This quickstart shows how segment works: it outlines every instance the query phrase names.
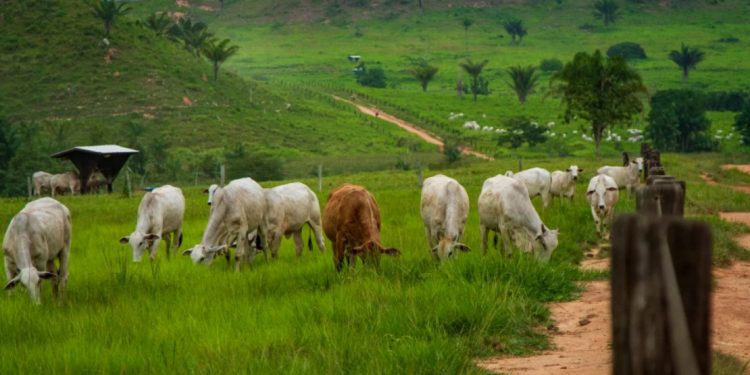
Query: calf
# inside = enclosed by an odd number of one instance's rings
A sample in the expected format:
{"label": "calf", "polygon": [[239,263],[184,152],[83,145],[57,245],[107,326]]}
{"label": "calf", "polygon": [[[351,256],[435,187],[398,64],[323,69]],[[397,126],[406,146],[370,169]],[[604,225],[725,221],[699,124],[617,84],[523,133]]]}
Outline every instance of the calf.
{"label": "calf", "polygon": [[242,178],[232,181],[224,187],[217,187],[212,197],[212,204],[211,211],[207,225],[200,243],[192,248],[184,251],[183,255],[190,256],[195,264],[202,264],[209,265],[217,254],[224,254],[228,262],[230,261],[229,246],[233,241],[237,240],[237,248],[235,254],[235,266],[238,271],[243,261],[251,262],[254,258],[256,251],[250,247],[250,239],[254,230],[258,235],[263,250],[267,249],[264,217],[266,209],[266,202],[263,189],[259,184],[250,178]]}
{"label": "calf", "polygon": [[49,173],[42,171],[38,171],[33,174],[32,178],[34,186],[34,195],[38,196],[43,193],[51,191],[51,179],[53,175]]}
{"label": "calf", "polygon": [[[485,180],[478,202],[483,253],[487,252],[487,237],[489,231],[500,232],[504,246],[509,246],[512,238],[517,246],[536,253],[537,258],[547,262],[558,243],[558,230],[550,230],[545,226],[531,203],[526,186],[521,181],[505,176],[499,175]],[[522,246],[524,238],[526,246]]]}
{"label": "calf", "polygon": [[523,182],[527,189],[530,199],[538,195],[542,197],[543,209],[547,207],[551,199],[550,191],[551,185],[551,176],[549,171],[541,168],[535,167],[514,174],[510,171],[505,172],[505,176],[514,178]]}
{"label": "calf", "polygon": [[[294,236],[297,257],[301,255],[303,250],[302,229],[305,224],[309,225],[315,236],[318,248],[323,252],[325,247],[322,231],[320,206],[316,195],[311,189],[302,183],[297,182],[279,186],[265,190],[266,208],[265,218],[267,235],[266,237],[271,251],[272,257],[276,258],[283,236]],[[312,239],[308,238],[308,248],[312,251]]]}
{"label": "calf", "polygon": [[602,227],[603,221],[606,228],[610,227],[614,213],[616,204],[619,198],[618,186],[613,178],[607,175],[599,174],[590,180],[587,190],[587,198],[591,207],[591,212],[595,222],[597,232],[601,237],[603,234]]}
{"label": "calf", "polygon": [[364,187],[348,184],[344,184],[333,191],[330,195],[323,214],[323,225],[325,234],[333,243],[333,259],[336,270],[341,271],[345,259],[352,268],[358,255],[365,263],[369,260],[377,265],[381,253],[393,256],[401,255],[398,249],[392,248],[385,248],[380,241],[380,230],[381,224],[379,208],[374,198]]}
{"label": "calf", "polygon": [[[69,210],[59,202],[51,198],[43,198],[29,203],[12,219],[3,239],[3,247],[5,270],[8,281],[4,289],[10,290],[20,283],[27,288],[34,303],[39,304],[41,300],[41,279],[51,279],[53,284],[53,296],[62,302],[68,276],[68,264],[72,231],[72,224]],[[59,267],[55,267],[55,259],[59,260]]]}
{"label": "calf", "polygon": [[80,179],[78,173],[73,171],[69,171],[61,174],[57,174],[53,175],[50,179],[50,184],[51,194],[53,197],[58,193],[64,194],[68,190],[73,194],[80,193]]}
{"label": "calf", "polygon": [[612,177],[619,188],[625,187],[631,196],[633,188],[637,187],[640,179],[639,168],[639,164],[635,161],[629,161],[628,165],[623,167],[611,166],[603,166],[597,170],[597,174],[604,174]]}
{"label": "calf", "polygon": [[578,174],[584,171],[575,165],[572,165],[564,171],[557,170],[552,172],[551,177],[550,194],[553,196],[566,197],[573,201],[575,193],[575,185],[578,179]]}
{"label": "calf", "polygon": [[121,238],[119,243],[131,245],[134,262],[140,262],[144,251],[149,250],[150,260],[154,260],[157,254],[160,240],[165,239],[167,256],[168,260],[171,252],[176,252],[182,243],[182,230],[185,207],[185,199],[180,189],[169,185],[165,185],[145,194],[140,203],[135,231],[129,235]]}
{"label": "calf", "polygon": [[455,250],[470,251],[469,247],[459,242],[464,232],[464,227],[468,216],[469,206],[469,199],[465,189],[455,180],[442,174],[427,178],[424,182],[421,195],[421,215],[425,227],[425,231],[431,253],[436,260],[443,260],[453,257]]}

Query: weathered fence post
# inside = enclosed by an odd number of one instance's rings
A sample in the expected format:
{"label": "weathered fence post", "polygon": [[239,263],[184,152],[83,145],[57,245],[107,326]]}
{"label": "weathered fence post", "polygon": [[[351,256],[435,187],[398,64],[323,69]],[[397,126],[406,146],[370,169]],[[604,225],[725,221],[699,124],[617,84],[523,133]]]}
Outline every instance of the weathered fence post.
{"label": "weathered fence post", "polygon": [[419,162],[418,160],[416,165],[417,171],[417,177],[418,187],[422,188],[421,187],[423,186],[423,172],[421,164],[420,160]]}
{"label": "weathered fence post", "polygon": [[323,165],[319,164],[317,169],[318,183],[318,191],[321,192],[322,192],[322,166]]}
{"label": "weathered fence post", "polygon": [[519,172],[523,170],[523,163],[522,158],[520,155],[518,158],[518,170]]}
{"label": "weathered fence post", "polygon": [[709,225],[703,223],[687,221],[674,217],[659,217],[652,215],[623,215],[616,219],[612,232],[612,260],[611,283],[612,289],[613,375],[649,374],[710,375],[710,304],[712,239]]}
{"label": "weathered fence post", "polygon": [[32,186],[32,180],[31,176],[28,176],[27,179],[27,185],[28,197],[28,201],[31,201],[33,197]]}
{"label": "weathered fence post", "polygon": [[679,181],[670,176],[653,176],[649,176],[647,185],[636,190],[636,209],[639,214],[653,214],[658,216],[665,215],[675,215],[680,217],[684,216],[684,209],[686,190],[686,185],[684,181]]}
{"label": "weathered fence post", "polygon": [[225,184],[225,167],[222,163],[220,166],[220,186],[224,186]]}
{"label": "weathered fence post", "polygon": [[128,198],[132,198],[132,188],[130,175],[129,171],[130,171],[129,167],[126,167],[125,171],[126,173],[126,180],[127,188]]}

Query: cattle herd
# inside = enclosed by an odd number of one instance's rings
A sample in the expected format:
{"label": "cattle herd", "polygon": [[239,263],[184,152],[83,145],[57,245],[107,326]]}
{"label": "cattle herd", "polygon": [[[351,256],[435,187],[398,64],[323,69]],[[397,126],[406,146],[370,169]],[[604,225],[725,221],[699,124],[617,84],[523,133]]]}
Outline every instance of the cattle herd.
{"label": "cattle herd", "polygon": [[[308,186],[297,182],[266,189],[250,178],[240,178],[222,187],[213,185],[206,190],[211,211],[200,243],[182,253],[198,264],[209,265],[216,256],[223,256],[231,263],[230,249],[234,247],[235,268],[252,261],[259,251],[276,259],[282,237],[294,236],[297,256],[303,252],[302,228],[308,224],[320,252],[325,251],[324,232],[332,244],[335,269],[340,272],[345,262],[352,268],[358,256],[366,263],[378,263],[381,254],[397,256],[400,250],[383,246],[380,239],[381,221],[380,210],[374,196],[362,186],[345,184],[332,191],[322,214],[316,194]],[[484,181],[478,200],[482,250],[486,255],[489,232],[499,233],[502,253],[513,246],[544,261],[548,260],[558,244],[558,231],[547,227],[530,201],[539,194],[546,209],[554,196],[574,200],[576,182],[582,169],[572,165],[564,171],[548,171],[537,168],[491,177]],[[3,240],[4,263],[7,280],[6,290],[21,284],[26,287],[35,303],[40,303],[41,279],[51,279],[53,286],[53,295],[61,301],[68,276],[68,263],[72,233],[71,214],[65,206],[52,198],[46,197],[28,203],[10,222]],[[470,208],[468,193],[458,181],[442,174],[426,178],[423,184],[420,209],[430,253],[435,260],[451,259],[459,251],[469,251],[469,247],[461,242]],[[146,250],[151,260],[155,259],[160,242],[165,241],[168,259],[181,245],[185,200],[180,188],[165,185],[145,194],[138,208],[135,231],[119,240],[132,248],[133,262],[140,262]],[[616,167],[606,166],[599,168],[586,190],[597,232],[604,236],[611,222],[619,196],[618,189],[623,187],[631,191],[639,182],[643,161],[638,158]],[[79,191],[77,174],[70,172],[59,175],[38,172],[33,175],[36,195],[48,190],[53,195],[57,189]],[[307,247],[312,250],[312,236]]]}
{"label": "cattle herd", "polygon": [[[36,197],[47,192],[54,197],[57,194],[64,194],[69,191],[72,194],[81,194],[80,178],[77,172],[71,171],[58,174],[52,174],[43,171],[39,171],[32,174],[32,179],[34,191],[33,192]],[[101,172],[96,171],[90,175],[87,184],[88,192],[98,192],[100,187],[106,184],[106,180]]]}

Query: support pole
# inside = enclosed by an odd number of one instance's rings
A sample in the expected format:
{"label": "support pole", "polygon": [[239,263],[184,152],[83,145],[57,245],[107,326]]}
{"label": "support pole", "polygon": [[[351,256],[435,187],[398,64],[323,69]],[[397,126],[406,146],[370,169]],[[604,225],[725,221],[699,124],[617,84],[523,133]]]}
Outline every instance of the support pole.
{"label": "support pole", "polygon": [[322,192],[322,165],[319,164],[318,167],[318,191],[321,192]]}

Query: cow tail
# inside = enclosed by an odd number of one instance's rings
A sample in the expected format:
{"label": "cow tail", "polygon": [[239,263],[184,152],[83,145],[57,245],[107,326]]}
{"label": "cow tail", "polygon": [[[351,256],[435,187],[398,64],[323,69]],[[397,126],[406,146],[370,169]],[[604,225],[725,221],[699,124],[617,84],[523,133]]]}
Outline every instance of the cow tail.
{"label": "cow tail", "polygon": [[493,241],[493,245],[496,249],[498,246],[498,236],[496,232],[494,234]]}
{"label": "cow tail", "polygon": [[178,239],[178,245],[176,246],[180,247],[182,245],[183,241],[183,234],[181,231]]}
{"label": "cow tail", "polygon": [[308,250],[311,251],[313,250],[312,239],[312,230],[308,224],[308,241],[307,246],[308,244]]}
{"label": "cow tail", "polygon": [[255,249],[258,250],[256,249],[264,250],[261,237],[259,233],[258,235],[255,236]]}

